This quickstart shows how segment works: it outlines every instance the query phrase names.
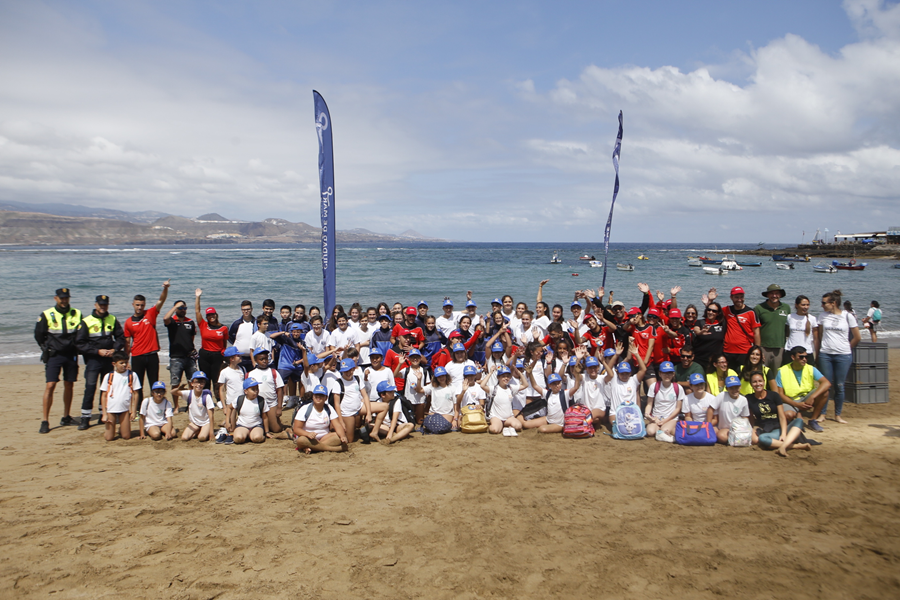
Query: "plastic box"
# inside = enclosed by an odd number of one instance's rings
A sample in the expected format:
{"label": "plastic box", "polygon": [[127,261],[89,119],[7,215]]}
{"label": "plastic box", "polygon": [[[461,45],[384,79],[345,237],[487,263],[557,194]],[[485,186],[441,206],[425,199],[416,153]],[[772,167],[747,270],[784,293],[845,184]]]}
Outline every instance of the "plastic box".
{"label": "plastic box", "polygon": [[888,356],[888,344],[880,342],[875,343],[869,342],[860,342],[853,350],[853,363],[860,365],[874,364],[887,365],[889,361]]}
{"label": "plastic box", "polygon": [[854,383],[858,385],[879,384],[888,384],[888,366],[879,364],[855,364],[853,367],[846,380],[847,383]]}
{"label": "plastic box", "polygon": [[845,386],[845,401],[858,404],[887,403],[889,399],[889,393],[888,384],[868,384],[860,385],[848,382]]}

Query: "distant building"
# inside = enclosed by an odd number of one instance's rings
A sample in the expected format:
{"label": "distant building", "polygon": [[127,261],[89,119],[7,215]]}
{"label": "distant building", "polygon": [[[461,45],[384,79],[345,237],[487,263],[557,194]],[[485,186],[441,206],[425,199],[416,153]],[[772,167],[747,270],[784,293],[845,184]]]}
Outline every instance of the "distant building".
{"label": "distant building", "polygon": [[[836,244],[847,243],[876,243],[881,244],[888,243],[888,233],[884,231],[879,232],[867,232],[847,234],[843,234],[839,233],[834,236],[834,240]],[[900,235],[899,231],[896,235]]]}

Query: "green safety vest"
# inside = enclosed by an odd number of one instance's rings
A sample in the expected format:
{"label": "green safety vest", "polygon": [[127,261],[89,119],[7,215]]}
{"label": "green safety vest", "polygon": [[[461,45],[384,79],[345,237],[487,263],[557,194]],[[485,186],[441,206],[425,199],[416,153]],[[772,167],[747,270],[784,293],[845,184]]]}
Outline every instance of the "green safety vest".
{"label": "green safety vest", "polygon": [[112,336],[116,323],[116,317],[110,314],[101,319],[96,317],[92,314],[83,319],[84,324],[87,328],[89,337],[93,338],[108,337]]}
{"label": "green safety vest", "polygon": [[55,306],[43,311],[48,325],[48,334],[55,336],[61,336],[74,333],[77,327],[82,320],[81,313],[78,309],[72,308],[64,315],[56,310]]}
{"label": "green safety vest", "polygon": [[815,389],[816,385],[814,378],[813,366],[807,364],[803,366],[800,383],[798,383],[795,373],[790,362],[779,369],[781,380],[782,388],[787,396],[795,400],[805,396]]}

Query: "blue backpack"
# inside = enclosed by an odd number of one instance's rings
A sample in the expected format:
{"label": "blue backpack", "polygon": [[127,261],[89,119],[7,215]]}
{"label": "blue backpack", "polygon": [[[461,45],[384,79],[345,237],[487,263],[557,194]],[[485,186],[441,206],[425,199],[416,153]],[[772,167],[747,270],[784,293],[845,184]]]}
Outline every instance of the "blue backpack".
{"label": "blue backpack", "polygon": [[626,440],[641,439],[646,436],[646,432],[644,422],[644,417],[639,407],[635,403],[633,399],[629,399],[621,404],[616,412],[616,419],[612,428],[612,434],[613,438]]}

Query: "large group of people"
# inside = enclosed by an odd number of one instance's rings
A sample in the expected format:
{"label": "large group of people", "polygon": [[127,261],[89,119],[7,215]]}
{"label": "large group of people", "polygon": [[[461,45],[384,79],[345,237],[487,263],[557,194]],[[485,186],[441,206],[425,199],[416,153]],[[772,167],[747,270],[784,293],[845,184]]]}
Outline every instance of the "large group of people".
{"label": "large group of people", "polygon": [[[170,282],[164,282],[158,298],[148,309],[145,295],[133,296],[134,313],[122,322],[108,312],[109,296],[98,295],[89,316],[71,306],[69,288],[56,289],[55,305],[40,314],[34,333],[47,370],[40,433],[47,433],[54,392],[61,375],[64,385],[62,425],[90,429],[99,385],[99,418],[106,440],[131,437],[132,421],[139,421],[139,436],[158,440],[179,437],[173,419],[180,411],[188,414],[180,438],[231,444],[288,438],[303,452],[343,451],[355,440],[393,443],[414,433],[483,432],[513,437],[526,428],[545,433],[563,433],[568,410],[578,406],[596,428],[613,428],[622,405],[640,406],[649,437],[670,442],[679,421],[707,423],[723,445],[740,419],[752,423],[752,443],[781,454],[818,443],[805,437],[804,430],[822,431],[830,399],[835,423],[843,423],[844,384],[860,334],[856,316],[843,308],[840,290],[822,294],[820,315],[810,315],[811,299],[800,294],[791,306],[783,302],[786,292],[777,283],[753,294],[761,301],[753,307],[743,287],[732,287],[725,303],[714,287],[692,303],[682,304],[677,285],[666,295],[641,282],[642,303],[629,308],[602,289],[575,290],[569,309],[542,301],[545,281],[540,282],[533,306],[507,295],[491,300],[489,310],[480,312],[470,290],[460,308],[447,296],[433,315],[426,299],[413,304],[335,306],[326,314],[302,304],[281,306],[276,316],[274,300],[264,300],[258,316],[250,299],[240,303],[241,316],[226,327],[215,307],[202,307],[202,289],[195,289],[192,320],[188,301],[178,300],[162,316],[168,339],[168,383],[160,378],[158,319],[166,304]],[[79,368],[78,355],[83,356],[85,385],[79,420],[70,413]]]}

